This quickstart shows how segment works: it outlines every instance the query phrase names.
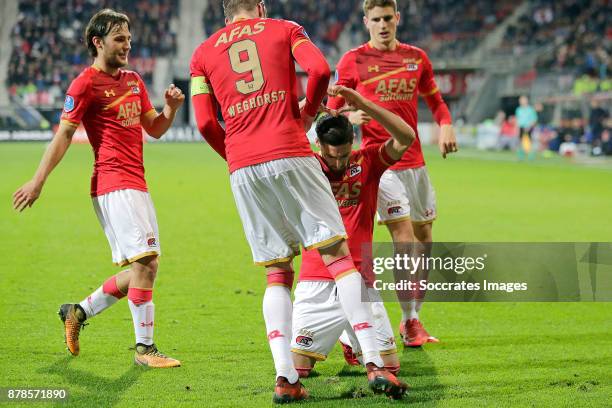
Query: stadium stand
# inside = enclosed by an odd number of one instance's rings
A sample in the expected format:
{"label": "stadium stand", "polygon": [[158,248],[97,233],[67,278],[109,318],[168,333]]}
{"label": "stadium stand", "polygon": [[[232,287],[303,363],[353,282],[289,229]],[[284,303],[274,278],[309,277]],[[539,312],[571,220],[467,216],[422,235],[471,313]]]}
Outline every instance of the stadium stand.
{"label": "stadium stand", "polygon": [[537,68],[542,70],[563,71],[572,71],[578,75],[586,74],[604,79],[610,71],[612,59],[610,59],[612,32],[609,22],[612,18],[612,6],[608,0],[570,0],[562,2],[547,0],[533,1],[529,12],[521,18],[517,24],[512,26],[507,30],[504,41],[504,48],[511,49],[516,54],[520,54],[524,48],[553,45],[549,52],[545,53],[537,62]]}
{"label": "stadium stand", "polygon": [[126,13],[131,19],[133,42],[130,64],[144,77],[145,81],[150,82],[154,66],[155,57],[173,53],[176,47],[176,17],[178,10],[178,0],[155,0],[151,1],[107,0],[94,1],[76,0],[19,0],[19,8],[18,21],[12,32],[13,51],[9,65],[8,75],[9,93],[29,105],[44,106],[54,105],[63,99],[63,94],[70,82],[89,62],[89,57],[83,42],[83,33],[88,20],[97,11],[105,7],[110,7]]}
{"label": "stadium stand", "polygon": [[[612,83],[611,73],[612,4],[606,0],[455,1],[451,0],[403,0],[397,2],[402,16],[398,30],[398,39],[425,49],[434,63],[440,86],[457,122],[477,127],[500,110],[512,115],[519,94],[526,94],[540,108],[539,136],[542,147],[557,151],[562,143],[590,145],[594,154],[611,154],[609,106]],[[18,105],[18,115],[23,127],[32,128],[32,123],[39,123],[33,106],[53,124],[61,106],[64,92],[70,82],[89,61],[82,39],[85,24],[93,13],[103,7],[111,7],[127,13],[132,20],[133,49],[129,63],[148,81],[164,87],[169,79],[187,89],[189,81],[188,64],[192,50],[203,35],[208,36],[224,25],[222,2],[218,0],[19,0],[17,18],[11,32],[12,53],[6,71],[8,94]],[[326,55],[332,68],[345,51],[367,41],[368,35],[363,25],[362,0],[338,2],[319,0],[265,0],[269,17],[294,20],[303,25],[310,36]],[[0,112],[0,128],[15,127],[8,109]],[[431,120],[428,108],[421,106],[418,113],[424,122]],[[189,115],[181,122],[188,123]]]}

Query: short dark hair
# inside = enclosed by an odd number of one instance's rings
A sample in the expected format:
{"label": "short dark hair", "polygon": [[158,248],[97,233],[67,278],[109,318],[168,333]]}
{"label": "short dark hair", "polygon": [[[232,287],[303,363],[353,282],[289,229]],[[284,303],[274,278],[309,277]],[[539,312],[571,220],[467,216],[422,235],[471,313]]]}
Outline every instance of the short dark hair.
{"label": "short dark hair", "polygon": [[263,0],[223,0],[223,5],[224,13],[226,18],[231,19],[239,10],[250,11],[255,9],[259,3],[263,3]]}
{"label": "short dark hair", "polygon": [[393,7],[395,12],[396,10],[397,12],[397,4],[396,0],[364,0],[363,7],[363,11],[365,16],[367,16],[368,12],[374,8],[377,7]]}
{"label": "short dark hair", "polygon": [[97,50],[93,41],[94,36],[103,38],[110,33],[110,32],[114,27],[124,25],[122,24],[127,24],[129,31],[130,25],[130,21],[128,16],[108,8],[100,11],[91,18],[85,30],[85,37],[88,50],[91,56],[96,57],[97,55]]}
{"label": "short dark hair", "polygon": [[353,128],[346,116],[342,115],[335,116],[327,114],[321,117],[317,122],[316,127],[316,131],[317,137],[320,143],[335,146],[343,145],[348,143],[352,143],[354,139],[354,133]]}

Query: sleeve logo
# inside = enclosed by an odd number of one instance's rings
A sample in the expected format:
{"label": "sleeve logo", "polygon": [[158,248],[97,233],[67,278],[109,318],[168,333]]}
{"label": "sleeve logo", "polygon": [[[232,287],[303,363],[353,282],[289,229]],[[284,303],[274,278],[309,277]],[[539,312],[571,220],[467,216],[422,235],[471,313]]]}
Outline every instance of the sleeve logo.
{"label": "sleeve logo", "polygon": [[67,95],[65,99],[64,108],[64,112],[68,113],[72,111],[74,109],[75,105],[74,99],[72,96],[68,95]]}
{"label": "sleeve logo", "polygon": [[310,38],[305,29],[303,27],[302,29],[302,33],[306,38],[310,39]]}

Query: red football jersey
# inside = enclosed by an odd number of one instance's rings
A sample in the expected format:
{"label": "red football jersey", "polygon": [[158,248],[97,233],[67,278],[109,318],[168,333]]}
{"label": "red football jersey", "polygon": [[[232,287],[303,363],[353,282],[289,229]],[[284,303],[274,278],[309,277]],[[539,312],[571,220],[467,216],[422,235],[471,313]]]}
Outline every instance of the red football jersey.
{"label": "red football jersey", "polygon": [[[362,248],[364,244],[371,245],[373,235],[374,219],[377,208],[377,198],[379,182],[382,175],[395,161],[388,154],[385,149],[385,144],[379,143],[353,152],[346,170],[342,173],[333,172],[325,163],[321,156],[316,155],[326,176],[329,180],[334,194],[347,232],[349,249],[356,267],[362,274],[366,284],[371,287],[374,281],[373,269],[362,264]],[[303,251],[299,277],[299,281],[329,281],[333,280],[316,249]]]}
{"label": "red football jersey", "polygon": [[[418,95],[427,96],[439,91],[434,79],[432,64],[424,51],[416,47],[398,42],[397,48],[393,51],[379,51],[368,43],[347,52],[338,63],[336,69],[336,84],[345,86],[357,90],[361,95],[398,115],[417,132],[417,111]],[[425,163],[418,134],[417,138],[401,159],[392,169],[401,169],[422,167]],[[372,119],[369,123],[362,125],[363,145],[365,147],[386,141],[390,136],[380,123]],[[339,109],[344,102],[343,98],[330,98],[328,105],[334,109]]]}
{"label": "red football jersey", "polygon": [[297,98],[297,84],[294,59],[291,52],[302,43],[309,40],[303,28],[295,23],[283,20],[260,18],[237,21],[216,32],[196,49],[191,60],[192,95],[209,93],[219,105],[226,125],[226,153],[230,172],[243,167],[287,157],[312,156],[312,151],[301,121]]}
{"label": "red football jersey", "polygon": [[82,122],[94,152],[95,161],[93,175],[91,181],[91,196],[97,196],[123,189],[132,189],[147,191],[144,175],[143,154],[143,135],[140,120],[142,115],[156,113],[149,99],[145,84],[136,72],[121,69],[117,75],[112,76],[93,67],[88,67],[72,82],[67,92],[61,122],[77,127]]}

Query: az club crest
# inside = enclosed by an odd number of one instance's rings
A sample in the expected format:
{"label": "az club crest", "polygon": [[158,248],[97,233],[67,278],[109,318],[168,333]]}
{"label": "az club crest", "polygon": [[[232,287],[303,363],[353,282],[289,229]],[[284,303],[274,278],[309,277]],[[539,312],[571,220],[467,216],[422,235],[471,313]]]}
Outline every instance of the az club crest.
{"label": "az club crest", "polygon": [[302,346],[307,348],[313,345],[313,340],[311,337],[303,336],[298,336],[296,339],[296,343]]}
{"label": "az club crest", "polygon": [[362,172],[362,168],[360,165],[356,165],[349,168],[349,177],[353,177],[361,173]]}

